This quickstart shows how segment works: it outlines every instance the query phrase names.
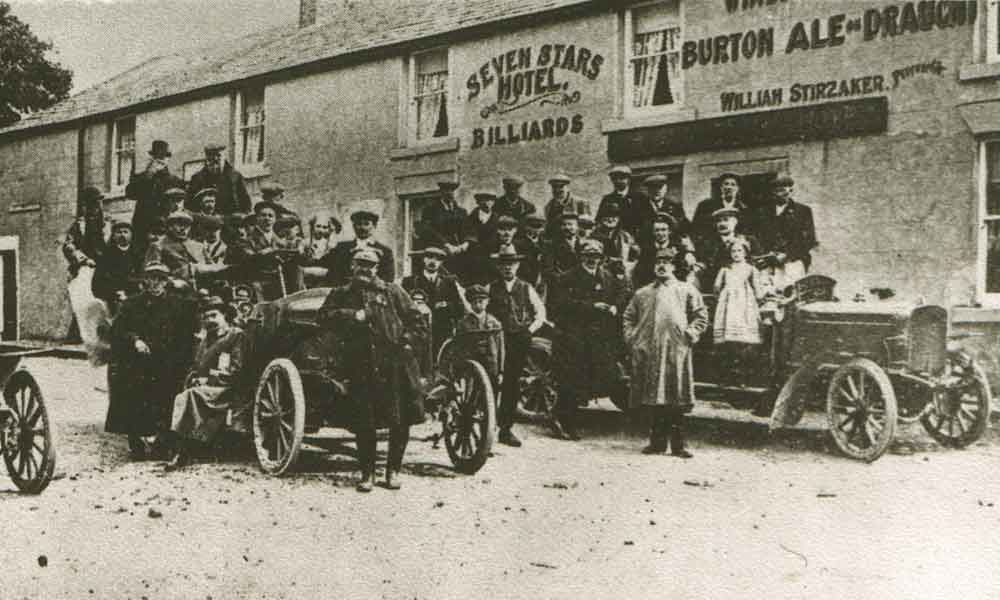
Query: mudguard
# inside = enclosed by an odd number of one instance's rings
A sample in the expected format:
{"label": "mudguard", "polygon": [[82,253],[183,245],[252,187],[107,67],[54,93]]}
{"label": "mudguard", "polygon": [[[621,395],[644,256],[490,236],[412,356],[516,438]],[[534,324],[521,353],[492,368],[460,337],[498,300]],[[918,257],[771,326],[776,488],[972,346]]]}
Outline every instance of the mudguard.
{"label": "mudguard", "polygon": [[806,401],[813,382],[819,370],[821,362],[817,361],[810,361],[799,367],[786,382],[778,394],[770,419],[769,428],[772,432],[783,428],[797,425],[803,417],[806,407]]}

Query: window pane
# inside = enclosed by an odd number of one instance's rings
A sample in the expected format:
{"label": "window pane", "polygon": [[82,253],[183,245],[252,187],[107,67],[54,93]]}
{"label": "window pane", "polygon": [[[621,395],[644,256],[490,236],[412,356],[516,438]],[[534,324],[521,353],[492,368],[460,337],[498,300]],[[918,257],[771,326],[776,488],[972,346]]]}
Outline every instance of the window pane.
{"label": "window pane", "polygon": [[127,184],[133,171],[135,151],[135,118],[118,120],[115,125],[116,138],[115,143],[115,172],[114,182],[115,186],[123,186]]}
{"label": "window pane", "polygon": [[416,101],[417,139],[424,139],[448,136],[447,93],[448,71],[436,71],[436,72],[418,73],[416,83]]}
{"label": "window pane", "polygon": [[681,64],[679,51],[683,41],[682,36],[678,2],[671,1],[633,9],[632,14],[634,34],[631,40],[632,59],[630,65],[632,69],[632,107],[637,108],[681,104]]}
{"label": "window pane", "polygon": [[1000,221],[994,220],[986,221],[987,241],[986,266],[986,293],[1000,293]]}
{"label": "window pane", "polygon": [[672,25],[677,25],[679,18],[679,1],[671,0],[633,9],[633,26],[636,34],[642,34],[664,29]]}
{"label": "window pane", "polygon": [[987,154],[987,168],[986,207],[987,215],[1000,215],[1000,143],[989,143],[986,150]]}
{"label": "window pane", "polygon": [[447,61],[447,50],[440,50],[427,52],[416,55],[415,60],[417,73],[420,74],[438,72],[447,72],[448,68]]}
{"label": "window pane", "polygon": [[264,99],[264,88],[254,88],[246,90],[242,93],[242,111],[240,117],[240,160],[242,164],[254,164],[263,162],[265,158],[264,143],[265,104]]}

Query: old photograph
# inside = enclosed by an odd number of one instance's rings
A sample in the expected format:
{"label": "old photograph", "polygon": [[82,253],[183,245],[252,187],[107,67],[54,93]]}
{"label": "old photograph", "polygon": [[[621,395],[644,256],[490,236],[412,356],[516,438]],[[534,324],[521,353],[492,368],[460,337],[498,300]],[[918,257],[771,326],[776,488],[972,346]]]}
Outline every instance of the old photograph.
{"label": "old photograph", "polygon": [[8,526],[0,550],[0,599],[489,599],[1000,598],[1000,428],[1000,1],[974,0],[0,0],[0,456],[0,518]]}

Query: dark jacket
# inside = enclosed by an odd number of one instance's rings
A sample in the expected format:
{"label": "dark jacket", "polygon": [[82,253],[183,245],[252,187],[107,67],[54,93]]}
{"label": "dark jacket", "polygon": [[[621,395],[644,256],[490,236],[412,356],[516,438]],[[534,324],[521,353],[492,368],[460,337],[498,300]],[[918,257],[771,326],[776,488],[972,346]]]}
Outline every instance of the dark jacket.
{"label": "dark jacket", "polygon": [[[654,272],[656,249],[655,245],[650,245],[642,248],[640,255],[632,274],[632,288],[636,290],[652,282],[655,278]],[[685,279],[689,271],[685,257],[689,254],[694,254],[682,247],[679,242],[671,241],[667,246],[674,254],[675,273],[678,279]]]}
{"label": "dark jacket", "polygon": [[427,305],[431,308],[433,317],[432,321],[433,345],[435,353],[442,343],[453,334],[455,323],[466,312],[456,277],[439,272],[433,284],[422,272],[404,278],[401,283],[403,289],[410,293],[418,289],[423,291],[427,297]]}
{"label": "dark jacket", "polygon": [[545,206],[545,215],[546,222],[545,235],[550,240],[557,239],[561,225],[561,215],[566,211],[570,209],[577,210],[576,198],[571,193],[567,192],[565,200],[561,202],[557,202],[554,198],[550,198]]}
{"label": "dark jacket", "polygon": [[599,204],[597,215],[601,215],[603,211],[611,204],[615,204],[621,209],[620,223],[620,227],[634,236],[636,233],[637,225],[633,220],[635,217],[635,208],[641,196],[630,188],[624,196],[613,191],[603,196]]}
{"label": "dark jacket", "polygon": [[[713,213],[723,207],[723,202],[721,198],[708,198],[701,201],[697,206],[691,222],[691,233],[696,243],[702,243],[716,235]],[[737,233],[752,234],[752,222],[753,216],[747,205],[737,196],[734,207],[740,211],[739,221],[737,225]]]}
{"label": "dark jacket", "polygon": [[555,285],[559,278],[574,268],[579,264],[578,252],[579,238],[572,244],[561,237],[547,242],[542,259],[542,275],[550,286]]}
{"label": "dark jacket", "polygon": [[93,296],[115,306],[119,303],[118,292],[124,292],[127,297],[135,296],[138,291],[136,280],[142,261],[133,247],[123,251],[116,246],[110,245],[97,261],[91,287]]}
{"label": "dark jacket", "polygon": [[[414,350],[424,344],[427,332],[425,323],[408,293],[396,284],[376,280],[370,284],[355,280],[332,289],[317,314],[317,323],[339,340],[343,358],[343,378],[349,381],[349,394],[341,406],[355,430],[416,424],[424,420],[419,369]],[[368,318],[365,322],[356,321],[355,314],[363,308]]]}
{"label": "dark jacket", "polygon": [[[704,271],[700,274],[701,290],[711,290],[718,272],[720,268],[730,263],[731,257],[730,244],[725,243],[717,233],[702,241],[696,250],[700,261],[704,266]],[[748,261],[761,254],[761,247],[757,239],[752,235],[737,233],[736,237],[744,239],[749,244]]]}
{"label": "dark jacket", "polygon": [[790,200],[787,206],[781,215],[775,215],[775,206],[772,204],[758,211],[754,220],[754,227],[763,253],[780,252],[787,255],[787,261],[802,260],[807,270],[811,263],[811,251],[818,246],[812,212],[809,206]]}
{"label": "dark jacket", "polygon": [[251,202],[243,176],[228,163],[225,163],[219,173],[212,173],[207,168],[203,168],[193,175],[187,187],[188,199],[185,203],[186,208],[193,211],[196,207],[192,206],[192,200],[197,193],[205,188],[212,187],[216,188],[216,212],[224,215],[236,212],[250,213],[251,209]]}
{"label": "dark jacket", "polygon": [[495,203],[494,210],[498,215],[506,215],[511,217],[522,223],[524,218],[535,213],[537,209],[532,203],[520,196],[510,198],[505,195],[500,195]]}
{"label": "dark jacket", "polygon": [[152,245],[147,249],[144,262],[147,264],[151,262],[161,262],[170,270],[172,277],[186,281],[194,286],[196,274],[192,265],[206,263],[204,247],[201,243],[191,239],[180,241],[167,235],[157,244]]}
{"label": "dark jacket", "polygon": [[421,235],[424,247],[431,246],[436,246],[444,249],[445,244],[457,245],[463,242],[463,226],[468,215],[467,211],[455,202],[449,207],[441,200],[436,200],[424,209],[422,213],[422,228]]}
{"label": "dark jacket", "polygon": [[[354,250],[357,246],[357,240],[339,242],[319,263],[328,270],[327,280],[329,285],[333,286],[346,284],[351,277],[351,263]],[[373,240],[371,246],[378,252],[380,260],[377,273],[379,278],[386,282],[391,282],[395,280],[395,270],[393,252],[388,246]]]}
{"label": "dark jacket", "polygon": [[152,175],[142,172],[133,174],[126,188],[126,196],[136,202],[132,218],[133,234],[133,242],[141,253],[145,248],[147,235],[153,224],[159,219],[165,218],[170,210],[170,204],[163,195],[166,190],[172,188],[184,188],[185,184],[182,179],[173,175],[166,169]]}
{"label": "dark jacket", "polygon": [[541,294],[543,290],[539,289],[542,264],[542,258],[545,252],[546,246],[546,242],[541,238],[536,242],[531,240],[525,235],[518,233],[515,237],[515,250],[524,256],[518,271],[518,277],[531,284]]}
{"label": "dark jacket", "polygon": [[661,207],[654,206],[651,198],[647,195],[643,194],[633,206],[630,222],[634,224],[636,241],[642,249],[652,243],[652,225],[655,215],[659,212],[664,212],[671,215],[677,222],[677,226],[671,228],[672,235],[687,234],[690,230],[690,223],[685,214],[682,206],[667,199],[663,201]]}
{"label": "dark jacket", "polygon": [[495,209],[485,223],[479,222],[479,209],[475,208],[469,213],[464,222],[463,229],[463,240],[469,243],[469,248],[465,255],[465,265],[463,283],[467,284],[476,283],[485,283],[492,278],[493,270],[490,254],[496,243],[499,216]]}

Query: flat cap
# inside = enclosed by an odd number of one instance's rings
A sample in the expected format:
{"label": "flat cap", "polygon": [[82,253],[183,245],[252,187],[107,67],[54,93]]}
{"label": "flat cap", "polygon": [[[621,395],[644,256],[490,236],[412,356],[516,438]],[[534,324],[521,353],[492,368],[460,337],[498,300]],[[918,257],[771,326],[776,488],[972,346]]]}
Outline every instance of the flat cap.
{"label": "flat cap", "polygon": [[740,176],[732,172],[724,172],[718,176],[718,181],[721,182],[727,179],[734,179],[738,184],[741,180]]}
{"label": "flat cap", "polygon": [[199,310],[203,313],[212,310],[218,310],[228,315],[232,309],[220,296],[215,295],[206,297],[199,303]]}
{"label": "flat cap", "polygon": [[780,176],[774,180],[773,187],[790,187],[794,186],[794,180],[789,176]]}
{"label": "flat cap", "polygon": [[483,200],[483,201],[488,200],[497,201],[497,196],[495,193],[483,191],[474,193],[474,200],[478,201]]}
{"label": "flat cap", "polygon": [[739,217],[740,211],[735,208],[728,208],[724,207],[717,210],[713,211],[712,215],[713,219],[718,219],[732,216],[733,217]]}
{"label": "flat cap", "polygon": [[481,284],[473,284],[466,289],[466,297],[469,301],[489,297],[489,292],[486,286]]}
{"label": "flat cap", "polygon": [[206,187],[196,193],[192,199],[192,203],[197,206],[200,206],[200,204],[206,196],[211,196],[215,197],[218,195],[216,187]]}
{"label": "flat cap", "polygon": [[578,218],[579,223],[583,227],[595,227],[595,220],[591,215],[587,214],[581,214]]}
{"label": "flat cap", "polygon": [[648,176],[644,180],[644,184],[649,185],[663,185],[667,183],[667,177],[664,175],[658,174]]}
{"label": "flat cap", "polygon": [[507,229],[516,228],[519,224],[517,220],[513,217],[509,215],[505,214],[499,217],[497,221],[497,227],[501,229]]}
{"label": "flat cap", "polygon": [[182,189],[177,187],[173,187],[168,189],[164,193],[164,195],[169,198],[175,198],[186,197],[186,192]]}
{"label": "flat cap", "polygon": [[379,255],[374,249],[368,248],[358,248],[353,254],[352,259],[353,261],[366,263],[375,265],[379,263]]}
{"label": "flat cap", "polygon": [[439,189],[446,191],[452,191],[460,187],[460,183],[458,181],[450,180],[443,180],[437,182]]}
{"label": "flat cap", "polygon": [[523,178],[515,175],[513,175],[502,178],[502,184],[505,186],[522,186],[525,182]]}
{"label": "flat cap", "polygon": [[361,221],[370,221],[376,224],[379,222],[379,215],[369,210],[356,210],[350,216],[350,218],[353,223],[357,223]]}
{"label": "flat cap", "polygon": [[523,255],[517,253],[512,245],[506,245],[500,249],[498,253],[491,254],[491,258],[500,262],[518,262],[524,259]]}
{"label": "flat cap", "polygon": [[159,275],[167,278],[170,274],[169,269],[162,263],[157,261],[150,261],[144,266],[143,271],[144,275]]}
{"label": "flat cap", "polygon": [[542,226],[546,225],[546,219],[542,216],[536,214],[532,214],[524,217],[524,223],[529,226]]}
{"label": "flat cap", "polygon": [[185,222],[189,224],[193,223],[193,218],[190,213],[184,210],[179,210],[171,213],[167,216],[166,221],[168,224],[172,222]]}
{"label": "flat cap", "polygon": [[632,171],[630,167],[623,165],[617,165],[609,169],[608,176],[613,178],[616,177],[629,177],[632,175]]}
{"label": "flat cap", "polygon": [[261,194],[264,199],[269,199],[279,195],[283,194],[285,190],[284,186],[277,182],[269,181],[260,186],[260,190]]}
{"label": "flat cap", "polygon": [[579,216],[575,209],[570,208],[565,210],[561,213],[559,217],[561,220],[565,220],[569,219],[578,220]]}
{"label": "flat cap", "polygon": [[442,249],[438,247],[434,246],[429,246],[420,251],[415,252],[412,254],[418,254],[427,257],[433,257],[438,258],[443,260],[448,256],[446,252]]}
{"label": "flat cap", "polygon": [[204,149],[204,153],[209,154],[219,153],[223,150],[226,149],[226,145],[221,143],[215,142],[205,144]]}
{"label": "flat cap", "polygon": [[677,255],[677,249],[669,246],[665,248],[658,249],[655,255],[655,259],[668,259],[673,260]]}
{"label": "flat cap", "polygon": [[659,212],[654,216],[653,221],[655,223],[668,223],[672,227],[676,227],[677,221],[673,216],[668,213],[664,212]]}
{"label": "flat cap", "polygon": [[133,230],[132,226],[130,222],[123,220],[114,220],[111,225],[110,229],[112,232],[121,229],[126,229]]}
{"label": "flat cap", "polygon": [[565,173],[559,173],[549,178],[548,183],[553,184],[560,184],[565,185],[570,183],[571,179]]}

